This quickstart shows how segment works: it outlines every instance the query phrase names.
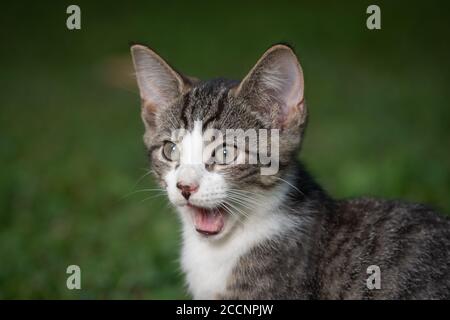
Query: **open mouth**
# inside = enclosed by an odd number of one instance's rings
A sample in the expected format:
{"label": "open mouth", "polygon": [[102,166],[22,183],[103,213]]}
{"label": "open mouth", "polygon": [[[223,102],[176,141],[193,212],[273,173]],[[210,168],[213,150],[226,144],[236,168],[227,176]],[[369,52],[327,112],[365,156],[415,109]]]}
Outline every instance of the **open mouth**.
{"label": "open mouth", "polygon": [[224,226],[226,213],[223,209],[219,208],[213,208],[213,209],[197,207],[192,205],[188,205],[193,211],[193,216],[194,224],[196,231],[204,235],[209,236],[215,235],[219,234],[222,230]]}

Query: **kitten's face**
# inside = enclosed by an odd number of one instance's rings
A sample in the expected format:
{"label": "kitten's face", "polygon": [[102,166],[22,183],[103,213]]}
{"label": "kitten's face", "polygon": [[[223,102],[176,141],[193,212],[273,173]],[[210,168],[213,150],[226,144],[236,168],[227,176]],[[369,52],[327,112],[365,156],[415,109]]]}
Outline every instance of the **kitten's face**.
{"label": "kitten's face", "polygon": [[[195,229],[201,238],[220,239],[229,234],[249,217],[264,209],[264,200],[278,184],[290,161],[298,149],[306,113],[303,101],[303,80],[300,67],[292,51],[286,46],[275,46],[268,50],[249,74],[241,83],[223,80],[200,82],[181,76],[150,49],[136,44],[132,50],[143,105],[142,115],[146,129],[144,140],[149,152],[153,172],[161,185],[166,189],[170,202],[178,208],[185,227]],[[263,141],[268,143],[270,150],[270,162],[250,161],[251,156],[256,152]],[[236,142],[241,135],[228,140],[230,129],[238,129],[239,134],[253,132],[257,135],[247,135],[244,145]],[[262,174],[262,170],[276,166],[271,174]],[[276,129],[279,134],[279,139],[272,138],[271,129]],[[267,130],[269,139],[259,134],[261,129]],[[220,139],[216,134],[223,134]]]}

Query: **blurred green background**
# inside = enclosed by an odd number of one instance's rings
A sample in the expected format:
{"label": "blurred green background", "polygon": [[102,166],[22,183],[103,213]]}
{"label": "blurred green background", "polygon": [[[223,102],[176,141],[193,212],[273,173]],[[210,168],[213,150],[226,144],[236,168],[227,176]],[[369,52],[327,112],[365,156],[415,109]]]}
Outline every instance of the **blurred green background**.
{"label": "blurred green background", "polygon": [[[446,213],[450,212],[450,128],[449,11],[446,3],[429,1],[411,4],[390,1],[320,2],[257,1],[195,2],[166,0],[116,3],[84,1],[34,2],[1,5],[0,89],[0,298],[163,298],[188,298],[177,260],[180,240],[176,214],[169,209],[166,199],[150,192],[130,192],[155,187],[149,175],[145,176],[148,166],[142,139],[143,128],[139,113],[139,99],[131,70],[128,43],[134,41],[148,43],[180,71],[201,78],[224,76],[241,79],[271,43],[286,41],[294,45],[304,68],[310,121],[301,157],[322,185],[336,198],[369,195],[429,203]],[[366,27],[366,7],[373,2],[381,6],[382,30],[370,32]],[[71,3],[81,7],[82,30],[69,32],[66,27],[66,8]],[[66,289],[66,267],[72,264],[80,265],[82,272],[82,291]]]}

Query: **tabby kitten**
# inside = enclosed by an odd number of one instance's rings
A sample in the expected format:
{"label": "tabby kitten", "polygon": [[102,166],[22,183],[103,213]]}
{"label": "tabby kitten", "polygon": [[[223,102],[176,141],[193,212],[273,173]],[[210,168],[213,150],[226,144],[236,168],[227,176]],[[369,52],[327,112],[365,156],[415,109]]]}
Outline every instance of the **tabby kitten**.
{"label": "tabby kitten", "polygon": [[[349,200],[334,200],[320,187],[297,160],[307,117],[302,69],[292,49],[285,45],[275,45],[266,51],[246,77],[240,82],[221,79],[202,81],[179,74],[152,50],[142,45],[132,45],[131,50],[142,102],[142,116],[145,127],[144,139],[154,174],[178,212],[182,222],[182,245],[181,262],[190,293],[197,299],[439,299],[450,298],[450,221],[424,205],[364,198]],[[219,144],[205,157],[205,132],[212,127],[222,133],[228,129],[279,129],[278,152],[275,160],[278,171],[270,175],[261,175],[261,168],[272,164],[236,162],[237,158],[248,157],[248,150],[227,143]],[[379,267],[378,284],[370,287],[368,269],[372,265]],[[222,161],[229,152],[238,154],[232,161]],[[209,156],[216,161],[206,163]],[[180,128],[183,134],[173,135]]]}

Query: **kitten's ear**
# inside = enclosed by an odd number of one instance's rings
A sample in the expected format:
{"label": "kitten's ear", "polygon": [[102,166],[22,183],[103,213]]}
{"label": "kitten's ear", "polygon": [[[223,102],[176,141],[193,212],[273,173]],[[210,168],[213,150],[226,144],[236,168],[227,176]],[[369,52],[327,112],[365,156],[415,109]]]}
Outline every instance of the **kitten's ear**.
{"label": "kitten's ear", "polygon": [[274,45],[266,51],[249,73],[242,81],[236,90],[235,95],[241,97],[249,102],[259,112],[271,115],[271,119],[276,127],[282,129],[300,125],[304,123],[306,118],[306,107],[304,103],[304,82],[302,69],[295,54],[291,48],[285,45]]}
{"label": "kitten's ear", "polygon": [[190,88],[194,78],[184,77],[171,68],[160,56],[146,46],[136,44],[131,46],[131,51],[139,89],[143,105],[143,115],[145,121],[152,123],[154,113],[158,110],[167,106]]}

